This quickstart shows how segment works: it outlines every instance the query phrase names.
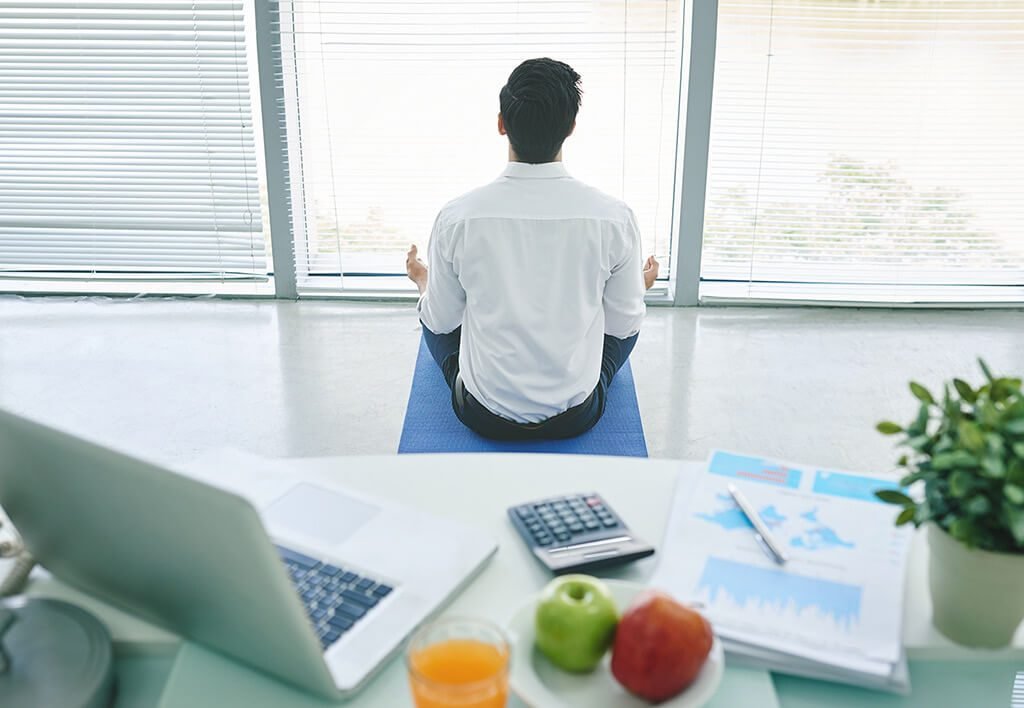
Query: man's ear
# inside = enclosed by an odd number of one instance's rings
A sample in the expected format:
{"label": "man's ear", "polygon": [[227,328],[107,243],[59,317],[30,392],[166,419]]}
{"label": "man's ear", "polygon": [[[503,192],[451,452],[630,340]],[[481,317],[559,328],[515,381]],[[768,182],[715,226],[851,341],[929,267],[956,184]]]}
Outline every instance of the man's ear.
{"label": "man's ear", "polygon": [[498,133],[503,136],[507,134],[502,114],[499,111],[497,125],[498,129]]}
{"label": "man's ear", "polygon": [[566,136],[567,137],[571,136],[573,133],[575,129],[576,125],[576,121],[574,120]]}

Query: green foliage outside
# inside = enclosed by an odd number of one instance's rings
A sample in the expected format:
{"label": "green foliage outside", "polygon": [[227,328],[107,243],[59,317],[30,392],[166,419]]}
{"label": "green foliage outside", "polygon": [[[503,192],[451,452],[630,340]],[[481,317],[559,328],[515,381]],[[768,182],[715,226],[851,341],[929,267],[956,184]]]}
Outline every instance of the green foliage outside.
{"label": "green foliage outside", "polygon": [[976,216],[965,206],[963,194],[946,188],[919,189],[898,174],[894,166],[873,164],[844,155],[833,156],[816,178],[823,199],[816,203],[770,201],[762,198],[759,204],[751,189],[737,188],[709,201],[705,227],[705,248],[713,250],[716,260],[748,261],[752,250],[764,263],[772,260],[845,263],[860,265],[922,265],[988,268],[1011,267],[1016,260],[999,239],[975,226]]}

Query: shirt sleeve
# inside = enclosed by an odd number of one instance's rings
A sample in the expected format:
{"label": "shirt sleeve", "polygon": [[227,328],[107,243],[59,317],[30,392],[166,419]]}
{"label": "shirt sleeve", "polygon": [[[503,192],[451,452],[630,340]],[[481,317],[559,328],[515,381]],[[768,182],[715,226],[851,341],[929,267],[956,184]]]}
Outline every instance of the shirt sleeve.
{"label": "shirt sleeve", "polygon": [[428,281],[426,290],[420,298],[418,308],[421,322],[434,334],[445,334],[453,331],[461,325],[466,301],[466,295],[454,267],[451,256],[451,229],[445,226],[439,216],[435,221],[428,249]]}
{"label": "shirt sleeve", "polygon": [[612,264],[611,273],[605,285],[603,304],[605,316],[605,333],[623,340],[638,333],[645,314],[642,249],[639,229],[632,211],[629,211],[629,217],[626,223],[618,257]]}

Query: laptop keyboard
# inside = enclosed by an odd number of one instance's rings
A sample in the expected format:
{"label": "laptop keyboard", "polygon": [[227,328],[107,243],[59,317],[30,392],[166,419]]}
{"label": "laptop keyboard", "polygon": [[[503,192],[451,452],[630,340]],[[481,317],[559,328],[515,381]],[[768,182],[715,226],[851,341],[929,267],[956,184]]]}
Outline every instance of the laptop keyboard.
{"label": "laptop keyboard", "polygon": [[327,564],[292,550],[277,546],[278,551],[300,596],[324,650],[331,646],[360,621],[384,598],[392,592],[393,588],[385,584],[333,565]]}

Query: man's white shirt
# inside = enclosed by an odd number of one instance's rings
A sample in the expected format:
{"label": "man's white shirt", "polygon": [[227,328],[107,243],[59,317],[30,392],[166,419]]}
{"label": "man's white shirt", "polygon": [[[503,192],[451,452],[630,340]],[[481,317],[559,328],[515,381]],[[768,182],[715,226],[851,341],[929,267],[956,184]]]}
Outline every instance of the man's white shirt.
{"label": "man's white shirt", "polygon": [[622,339],[638,333],[645,313],[640,233],[634,215],[626,204],[571,177],[561,162],[531,164],[511,162],[497,180],[452,201],[441,210],[434,225],[428,249],[428,285],[418,304],[423,325],[439,335],[461,328],[460,371],[466,390],[490,411],[517,422],[540,422],[586,400],[598,382],[605,334]]}

